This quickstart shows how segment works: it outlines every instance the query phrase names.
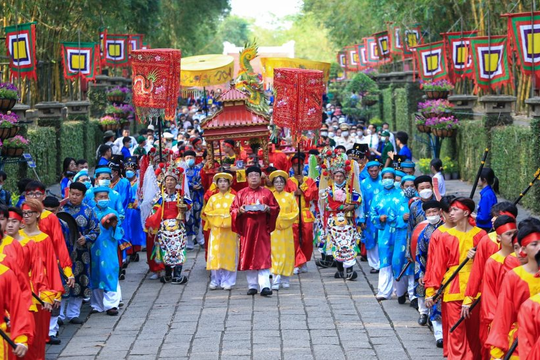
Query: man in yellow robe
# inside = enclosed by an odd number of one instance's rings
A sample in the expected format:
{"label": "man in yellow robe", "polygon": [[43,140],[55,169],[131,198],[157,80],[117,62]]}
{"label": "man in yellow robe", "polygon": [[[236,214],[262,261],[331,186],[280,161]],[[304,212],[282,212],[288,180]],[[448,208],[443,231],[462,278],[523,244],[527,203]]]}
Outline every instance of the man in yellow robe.
{"label": "man in yellow robe", "polygon": [[293,194],[284,191],[288,177],[287,173],[281,170],[277,170],[271,173],[269,177],[274,188],[273,193],[279,205],[280,209],[277,219],[276,228],[271,234],[271,249],[272,265],[271,272],[273,275],[273,281],[272,290],[279,290],[280,286],[286,289],[289,288],[289,278],[293,273],[295,262],[295,251],[293,227],[294,222],[298,219],[299,213],[298,205]]}
{"label": "man in yellow robe", "polygon": [[210,197],[203,211],[204,215],[210,226],[210,231],[208,248],[207,269],[211,271],[211,281],[209,287],[212,290],[222,288],[230,291],[236,282],[237,255],[238,249],[237,234],[232,231],[231,226],[231,221],[230,208],[235,196],[231,193],[230,188],[233,179],[231,174],[227,173],[219,173],[214,176],[213,181],[217,185],[219,192]]}

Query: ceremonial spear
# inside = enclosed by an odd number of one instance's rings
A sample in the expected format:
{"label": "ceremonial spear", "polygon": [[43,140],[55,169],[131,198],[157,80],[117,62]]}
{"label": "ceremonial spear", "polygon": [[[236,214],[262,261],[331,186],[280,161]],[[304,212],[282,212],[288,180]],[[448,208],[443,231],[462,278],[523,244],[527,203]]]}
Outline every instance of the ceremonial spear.
{"label": "ceremonial spear", "polygon": [[13,340],[2,330],[0,328],[0,335],[14,350],[18,347],[17,346]]}
{"label": "ceremonial spear", "polygon": [[473,199],[475,191],[476,191],[477,185],[487,158],[489,152],[489,148],[486,148],[479,168],[474,182],[473,185],[469,198]]}
{"label": "ceremonial spear", "polygon": [[[451,327],[450,332],[451,333],[465,320],[465,316],[461,316],[459,320]],[[479,296],[471,305],[469,309],[469,312],[473,310],[480,302],[481,296]]]}
{"label": "ceremonial spear", "polygon": [[516,338],[512,344],[510,348],[506,354],[503,360],[510,360],[518,345],[518,338]]}
{"label": "ceremonial spear", "polygon": [[529,183],[528,187],[523,191],[522,191],[518,197],[514,202],[514,205],[517,205],[520,201],[525,195],[532,187],[536,181],[537,181],[540,176],[540,168],[535,172],[533,180]]}

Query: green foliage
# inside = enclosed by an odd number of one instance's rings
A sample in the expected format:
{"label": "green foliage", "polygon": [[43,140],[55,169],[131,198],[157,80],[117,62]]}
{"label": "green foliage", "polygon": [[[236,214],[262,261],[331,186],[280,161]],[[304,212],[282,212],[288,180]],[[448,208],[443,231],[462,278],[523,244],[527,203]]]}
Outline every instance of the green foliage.
{"label": "green foliage", "polygon": [[[499,179],[501,195],[506,199],[513,200],[519,196],[520,192],[524,190],[533,178],[535,172],[538,167],[538,157],[534,150],[533,144],[538,141],[529,127],[519,126],[505,126],[493,128],[491,135],[491,166]],[[537,212],[540,211],[540,204],[532,193],[528,193],[523,199],[521,204],[530,208]]]}
{"label": "green foliage", "polygon": [[357,72],[350,80],[346,87],[346,91],[350,93],[355,92],[358,94],[365,96],[366,95],[378,95],[379,91],[377,83],[371,78],[365,74],[361,72]]}
{"label": "green foliage", "polygon": [[84,122],[67,121],[69,122],[64,122],[60,134],[60,162],[66,157],[72,157],[76,159],[80,159],[84,157],[84,142],[83,138],[84,132]]}
{"label": "green foliage", "polygon": [[381,89],[382,107],[382,117],[385,121],[389,123],[391,127],[391,130],[397,130],[396,124],[396,120],[394,111],[394,107],[393,88],[387,88],[382,90]]}
{"label": "green foliage", "polygon": [[423,174],[430,174],[430,163],[432,159],[430,158],[420,158],[418,162],[418,167],[419,171]]}
{"label": "green foliage", "polygon": [[106,92],[106,88],[102,87],[91,86],[88,92],[88,98],[91,103],[90,110],[90,116],[95,117],[100,117],[105,114],[105,110],[109,104]]}
{"label": "green foliage", "polygon": [[89,166],[95,166],[96,162],[96,157],[95,153],[97,149],[98,145],[102,143],[102,139],[103,133],[99,127],[99,122],[96,120],[90,120],[88,123],[87,133],[86,138],[87,136],[87,142],[85,152],[85,159],[89,162]]}
{"label": "green foliage", "polygon": [[[39,127],[28,130],[28,139],[30,140],[29,153],[32,155],[37,166],[36,170],[40,177],[43,183],[48,185],[57,182],[57,172],[58,150],[56,144],[56,136],[57,130],[53,127]],[[33,173],[31,170],[27,170],[27,176],[33,177]],[[10,190],[16,190],[16,188]]]}
{"label": "green foliage", "polygon": [[[408,133],[411,138],[412,131],[412,125],[410,119],[410,115],[411,113],[408,108],[408,97],[407,90],[403,88],[396,88],[392,97],[392,90],[390,90],[390,100],[393,98],[395,102],[394,107],[395,105],[395,129],[398,131],[404,131]],[[387,105],[386,107],[388,108],[391,106]]]}
{"label": "green foliage", "polygon": [[459,131],[458,132],[456,141],[458,152],[458,162],[460,166],[460,171],[461,179],[468,181],[474,181],[477,172],[480,165],[485,148],[490,146],[487,132],[484,129],[484,122],[481,120],[476,120],[474,121],[464,121]]}

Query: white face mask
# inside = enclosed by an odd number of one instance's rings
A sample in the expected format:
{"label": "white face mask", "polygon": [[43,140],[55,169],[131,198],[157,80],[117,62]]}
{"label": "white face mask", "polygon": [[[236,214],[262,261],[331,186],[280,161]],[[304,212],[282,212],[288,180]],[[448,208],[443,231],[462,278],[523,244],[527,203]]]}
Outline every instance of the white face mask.
{"label": "white face mask", "polygon": [[348,137],[349,136],[349,132],[347,131],[343,131],[342,133],[342,137]]}
{"label": "white face mask", "polygon": [[366,130],[366,135],[371,135],[371,130],[367,129],[369,130]]}
{"label": "white face mask", "polygon": [[386,137],[381,137],[381,141],[385,142],[386,141]]}
{"label": "white face mask", "polygon": [[321,132],[320,135],[324,137],[327,137],[329,135],[328,132]]}
{"label": "white face mask", "polygon": [[440,221],[440,217],[439,215],[435,215],[433,216],[427,216],[426,219],[430,224],[435,224],[439,222]]}
{"label": "white face mask", "polygon": [[425,200],[431,198],[432,194],[433,196],[433,191],[430,189],[424,189],[419,192],[420,197]]}
{"label": "white face mask", "polygon": [[333,138],[335,134],[333,132],[329,132],[328,135],[329,138]]}

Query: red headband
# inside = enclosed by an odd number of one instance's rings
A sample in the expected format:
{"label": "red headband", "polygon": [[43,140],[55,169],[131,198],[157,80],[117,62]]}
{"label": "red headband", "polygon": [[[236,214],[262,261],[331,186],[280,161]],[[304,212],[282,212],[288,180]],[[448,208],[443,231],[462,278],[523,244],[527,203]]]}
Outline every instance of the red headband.
{"label": "red headband", "polygon": [[524,247],[528,245],[534,241],[540,241],[540,232],[534,232],[524,237],[521,241],[521,246]]}
{"label": "red headband", "polygon": [[517,228],[516,223],[511,222],[500,226],[496,229],[496,233],[499,235],[501,235],[506,232],[510,230],[516,230]]}
{"label": "red headband", "polygon": [[507,211],[503,211],[499,213],[499,216],[501,216],[505,215],[510,217],[514,219],[516,219],[516,216],[513,216],[515,215]]}
{"label": "red headband", "polygon": [[469,208],[465,205],[459,201],[455,201],[451,204],[451,206],[455,207],[464,211],[468,211],[470,213],[472,212],[470,208]]}
{"label": "red headband", "polygon": [[21,209],[24,210],[33,210],[30,206],[25,203],[25,204],[22,205]]}
{"label": "red headband", "polygon": [[18,213],[11,211],[9,211],[9,218],[15,219],[21,222],[23,219]]}
{"label": "red headband", "polygon": [[232,148],[230,149],[235,148],[233,146],[227,143],[223,143],[223,146],[225,147]]}

